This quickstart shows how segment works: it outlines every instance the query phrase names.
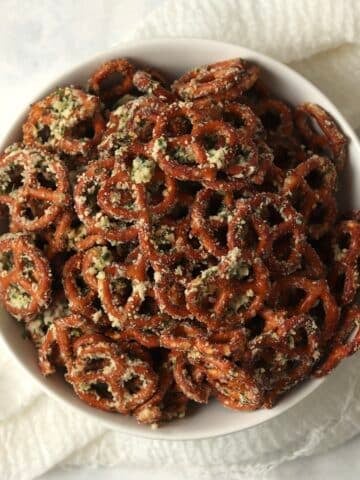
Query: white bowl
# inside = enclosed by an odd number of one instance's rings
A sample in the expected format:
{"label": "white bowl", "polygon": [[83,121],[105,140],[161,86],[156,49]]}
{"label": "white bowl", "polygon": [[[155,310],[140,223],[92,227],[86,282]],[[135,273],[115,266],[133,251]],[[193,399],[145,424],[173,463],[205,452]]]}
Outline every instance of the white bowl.
{"label": "white bowl", "polygon": [[[344,194],[340,198],[343,208],[355,207],[360,208],[360,192],[356,192],[354,187],[360,179],[360,165],[357,161],[360,157],[360,144],[355,134],[345,119],[327,97],[308,81],[286,66],[266,56],[239,46],[215,41],[192,39],[162,39],[153,41],[141,42],[116,47],[109,51],[97,55],[58,77],[29,100],[34,101],[43,97],[56,87],[69,84],[84,84],[91,73],[103,62],[110,59],[124,56],[140,64],[146,64],[156,67],[174,77],[195,66],[235,57],[242,57],[255,62],[260,66],[271,89],[282,98],[293,104],[297,104],[306,101],[318,103],[333,116],[350,141],[349,152],[350,162],[342,182]],[[196,410],[192,415],[154,430],[146,426],[138,425],[134,419],[117,414],[103,412],[89,407],[77,398],[68,384],[59,376],[43,378],[39,372],[34,348],[30,342],[22,339],[20,325],[5,312],[1,310],[0,333],[13,356],[29,375],[51,396],[113,429],[126,433],[150,438],[179,440],[212,437],[239,431],[254,426],[271,419],[295,405],[320,386],[322,380],[308,380],[288,394],[272,410],[265,409],[253,412],[238,412],[227,409],[214,401]],[[11,142],[19,139],[20,127],[27,114],[29,105],[25,105],[22,113],[0,145],[0,152]]]}

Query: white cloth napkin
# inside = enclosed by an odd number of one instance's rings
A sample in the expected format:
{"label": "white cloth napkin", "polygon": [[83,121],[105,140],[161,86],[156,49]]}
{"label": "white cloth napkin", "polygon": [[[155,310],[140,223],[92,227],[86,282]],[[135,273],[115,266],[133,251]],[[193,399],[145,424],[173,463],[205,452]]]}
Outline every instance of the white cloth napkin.
{"label": "white cloth napkin", "polygon": [[[183,472],[184,478],[206,478],[247,479],[257,475],[266,478],[266,472],[283,462],[299,457],[321,452],[340,444],[360,432],[360,356],[344,363],[319,389],[300,404],[281,416],[251,430],[216,439],[185,442],[170,442],[138,439],[112,432],[92,420],[58,404],[44,394],[31,382],[0,344],[0,478],[6,480],[27,480],[34,478],[59,463],[65,466],[123,465],[148,467],[151,472],[165,468],[172,472]],[[136,28],[131,39],[142,39],[170,36],[187,36],[219,39],[235,43],[261,51],[289,64],[319,86],[339,107],[355,128],[360,127],[360,106],[358,88],[360,77],[360,4],[354,0],[170,0],[157,9]]]}

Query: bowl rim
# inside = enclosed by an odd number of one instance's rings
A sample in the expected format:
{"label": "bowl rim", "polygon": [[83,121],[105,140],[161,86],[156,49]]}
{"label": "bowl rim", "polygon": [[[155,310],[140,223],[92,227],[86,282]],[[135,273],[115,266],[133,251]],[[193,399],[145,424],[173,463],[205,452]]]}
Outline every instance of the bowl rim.
{"label": "bowl rim", "polygon": [[[203,39],[192,37],[162,37],[160,38],[141,41],[121,42],[108,49],[99,52],[80,61],[65,69],[60,69],[52,75],[53,80],[45,79],[33,95],[29,95],[24,102],[24,106],[16,116],[12,117],[10,126],[0,140],[0,152],[6,147],[14,134],[19,128],[28,112],[29,105],[48,94],[54,88],[64,82],[66,78],[76,74],[81,70],[88,68],[94,62],[102,62],[119,55],[127,57],[126,49],[139,49],[158,46],[162,48],[166,45],[192,44],[193,49],[195,45],[224,47],[225,50],[230,47],[240,50],[238,57],[245,56],[253,57],[276,71],[281,76],[292,79],[296,82],[301,83],[314,90],[316,94],[325,99],[335,113],[335,120],[340,123],[345,134],[360,152],[360,144],[359,139],[347,120],[334,104],[317,86],[287,65],[267,55],[237,44],[209,39]],[[98,415],[98,409],[86,410],[82,404],[72,403],[60,393],[56,392],[46,378],[37,373],[23,360],[19,357],[9,341],[0,328],[0,337],[7,350],[17,363],[43,391],[60,403],[81,413],[94,421],[98,421],[105,426],[121,433],[132,435],[136,437],[161,440],[182,441],[187,441],[219,437],[250,429],[275,418],[299,403],[316,390],[325,380],[311,378],[304,381],[301,385],[301,389],[283,406],[272,408],[273,415],[269,418],[256,420],[252,425],[240,427],[234,422],[234,426],[225,430],[211,433],[203,433],[189,430],[189,435],[166,435],[166,427],[155,430],[151,429],[136,431],[136,427],[132,429],[113,421],[110,415],[108,419]],[[134,421],[134,427],[138,425]]]}

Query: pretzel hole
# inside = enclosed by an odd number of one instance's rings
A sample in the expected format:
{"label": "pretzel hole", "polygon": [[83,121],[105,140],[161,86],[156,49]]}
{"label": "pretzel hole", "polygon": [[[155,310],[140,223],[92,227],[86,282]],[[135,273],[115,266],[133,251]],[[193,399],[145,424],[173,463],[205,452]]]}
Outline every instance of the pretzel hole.
{"label": "pretzel hole", "polygon": [[341,251],[342,250],[347,250],[350,248],[351,244],[351,235],[347,232],[341,232],[338,238],[338,245]]}
{"label": "pretzel hole", "polygon": [[296,158],[294,154],[287,148],[283,146],[277,146],[274,148],[276,148],[273,162],[275,166],[283,170],[289,170],[293,168],[299,163],[295,161]]}
{"label": "pretzel hole", "polygon": [[180,193],[191,194],[189,195],[195,196],[197,192],[201,190],[203,188],[200,182],[192,181],[185,180],[187,181],[182,181],[177,183],[178,188]]}
{"label": "pretzel hole", "polygon": [[166,195],[166,191],[167,189],[166,185],[164,181],[159,181],[152,183],[148,184],[148,196],[149,204],[153,206],[157,205],[163,201]]}
{"label": "pretzel hole", "polygon": [[282,123],[280,114],[275,110],[270,110],[270,109],[260,116],[261,121],[263,125],[266,130],[275,131],[280,127],[281,123]]}
{"label": "pretzel hole", "polygon": [[132,294],[133,289],[132,287],[132,283],[129,279],[125,278],[116,278],[111,283],[111,290],[113,298],[118,306],[124,306],[127,302],[129,298]]}
{"label": "pretzel hole", "polygon": [[324,186],[324,174],[319,169],[315,169],[311,171],[305,176],[305,180],[311,188],[315,190],[320,188]]}
{"label": "pretzel hole", "polygon": [[306,291],[301,288],[295,287],[296,286],[292,286],[285,289],[285,290],[280,293],[280,302],[285,308],[289,308],[293,309],[299,306],[301,302],[305,299],[306,295]]}
{"label": "pretzel hole", "polygon": [[94,357],[92,358],[88,358],[86,362],[85,369],[84,369],[86,373],[92,371],[92,372],[96,371],[100,371],[105,370],[103,369],[111,365],[109,359],[102,357]]}
{"label": "pretzel hole", "polygon": [[152,282],[154,281],[154,277],[155,273],[153,268],[150,265],[146,270],[146,275],[149,281]]}
{"label": "pretzel hole", "polygon": [[102,399],[111,401],[113,400],[113,396],[109,389],[109,387],[106,383],[102,382],[97,382],[95,383],[91,383],[90,386],[90,392],[94,393],[95,395],[100,397]]}
{"label": "pretzel hole", "polygon": [[8,272],[12,270],[14,266],[14,256],[12,251],[6,251],[0,254],[0,271],[3,272],[3,271]]}
{"label": "pretzel hole", "polygon": [[289,259],[294,248],[294,241],[292,233],[287,233],[275,239],[272,247],[273,253],[278,260],[285,261]]}
{"label": "pretzel hole", "polygon": [[243,225],[239,224],[237,230],[236,235],[239,240],[243,242],[244,242],[246,248],[252,248],[256,249],[259,243],[259,237],[256,231],[251,223],[247,222],[245,223],[247,224]]}
{"label": "pretzel hole", "polygon": [[37,280],[34,274],[35,272],[35,266],[32,260],[26,255],[22,255],[21,257],[23,269],[22,273],[24,276],[26,278],[32,282],[32,284],[36,284]]}
{"label": "pretzel hole", "polygon": [[175,238],[174,232],[169,228],[160,226],[155,232],[155,243],[158,251],[160,252],[167,253],[172,250],[174,246]]}
{"label": "pretzel hole", "polygon": [[76,287],[81,296],[85,296],[89,291],[90,290],[88,285],[85,282],[82,276],[78,275],[74,276]]}
{"label": "pretzel hole", "polygon": [[37,218],[37,215],[33,207],[29,206],[24,208],[23,208],[21,212],[21,216],[26,219],[31,221]]}
{"label": "pretzel hole", "polygon": [[174,117],[169,120],[166,126],[165,135],[168,137],[174,137],[182,135],[186,135],[191,134],[192,130],[192,124],[189,118],[184,115],[180,115]]}
{"label": "pretzel hole", "polygon": [[320,299],[315,306],[309,311],[309,314],[314,320],[319,329],[322,329],[325,323],[326,318],[326,314],[323,303]]}
{"label": "pretzel hole", "polygon": [[91,303],[91,305],[98,313],[98,311],[102,313],[102,306],[100,298],[96,295],[93,299]]}
{"label": "pretzel hole", "polygon": [[177,203],[171,210],[171,211],[169,214],[172,219],[176,220],[180,220],[184,218],[188,215],[189,211],[189,207],[187,205],[183,205],[179,203]]}
{"label": "pretzel hole", "polygon": [[303,348],[307,346],[308,344],[308,335],[306,329],[303,327],[301,327],[296,329],[295,335],[292,336],[295,348]]}
{"label": "pretzel hole", "polygon": [[326,217],[327,210],[325,205],[319,202],[317,202],[310,214],[309,219],[309,223],[313,225],[321,225],[324,221]]}
{"label": "pretzel hole", "polygon": [[227,235],[228,229],[227,225],[222,225],[218,227],[217,227],[214,233],[215,238],[218,244],[221,245],[226,245],[227,243]]}
{"label": "pretzel hole", "polygon": [[221,194],[214,192],[209,199],[206,206],[205,216],[208,217],[215,217],[221,215],[226,209],[226,208],[223,202],[224,198]]}
{"label": "pretzel hole", "polygon": [[278,209],[273,206],[272,204],[270,204],[262,206],[260,214],[261,216],[269,225],[271,227],[281,224],[284,221],[282,216],[278,210]]}
{"label": "pretzel hole", "polygon": [[302,212],[305,206],[306,202],[306,196],[300,186],[298,186],[292,193],[291,197],[290,198],[291,203],[294,209],[299,212]]}
{"label": "pretzel hole", "polygon": [[346,277],[345,272],[337,272],[336,275],[334,283],[333,291],[334,291],[338,298],[341,298],[344,292],[345,287]]}
{"label": "pretzel hole", "polygon": [[138,311],[139,315],[150,316],[151,316],[155,315],[158,311],[158,307],[156,302],[154,298],[149,296],[146,296],[140,307]]}
{"label": "pretzel hole", "polygon": [[39,171],[36,175],[36,179],[37,183],[41,186],[52,190],[56,190],[57,186],[56,177],[55,175],[49,172],[47,172]]}
{"label": "pretzel hole", "polygon": [[40,143],[45,144],[47,143],[51,135],[51,131],[49,127],[50,126],[45,125],[38,129],[37,133]]}
{"label": "pretzel hole", "polygon": [[275,349],[273,347],[261,346],[261,350],[257,351],[253,359],[253,366],[255,370],[259,370],[265,377],[270,377],[271,373],[270,370],[271,366],[275,359],[276,355]]}
{"label": "pretzel hole", "polygon": [[124,79],[124,77],[122,73],[118,71],[116,71],[109,74],[99,82],[99,89],[101,93],[105,91],[110,90],[115,87],[121,85]]}
{"label": "pretzel hole", "polygon": [[265,320],[261,316],[257,315],[256,316],[250,319],[245,322],[245,327],[247,331],[250,340],[258,336],[264,331],[265,325]]}
{"label": "pretzel hole", "polygon": [[68,129],[67,135],[74,139],[89,139],[93,138],[95,133],[92,120],[90,119],[86,119],[80,121],[73,127],[69,130]]}
{"label": "pretzel hole", "polygon": [[289,373],[293,371],[293,370],[299,366],[300,362],[300,360],[294,359],[287,359],[286,362],[285,369],[287,373]]}
{"label": "pretzel hole", "polygon": [[231,165],[242,165],[248,162],[250,154],[251,154],[251,150],[244,145],[238,144],[235,149],[234,154],[231,160]]}
{"label": "pretzel hole", "polygon": [[130,395],[134,395],[138,393],[146,382],[145,383],[145,379],[143,379],[138,375],[134,373],[130,373],[130,378],[129,378],[125,381],[124,381],[123,385],[125,389]]}
{"label": "pretzel hole", "polygon": [[244,120],[241,115],[231,111],[224,111],[222,117],[223,115],[223,120],[228,123],[233,127],[236,129],[238,129],[242,128],[245,124]]}
{"label": "pretzel hole", "polygon": [[100,185],[94,182],[90,182],[86,185],[86,189],[82,195],[86,196],[86,200],[84,203],[85,206],[90,209],[92,214],[99,212],[100,212],[100,208],[97,203],[97,195],[100,188]]}
{"label": "pretzel hole", "polygon": [[213,133],[211,134],[207,134],[201,135],[199,139],[202,144],[207,151],[213,150],[217,150],[221,148],[225,145],[226,145],[226,138],[225,136],[220,134],[221,133]]}
{"label": "pretzel hole", "polygon": [[323,131],[318,122],[314,117],[308,114],[304,114],[304,119],[305,123],[311,131],[315,134],[323,136],[324,135]]}
{"label": "pretzel hole", "polygon": [[201,249],[202,246],[198,238],[190,234],[188,238],[188,242],[191,247],[195,250],[197,250]]}
{"label": "pretzel hole", "polygon": [[229,304],[229,310],[237,314],[246,310],[252,301],[254,296],[254,292],[251,290],[247,291],[238,295],[234,295]]}
{"label": "pretzel hole", "polygon": [[0,192],[3,194],[8,194],[18,189],[23,186],[24,180],[24,167],[19,164],[15,163],[4,169],[0,172]]}
{"label": "pretzel hole", "polygon": [[134,127],[134,130],[137,136],[139,141],[143,143],[148,143],[153,137],[153,130],[155,125],[155,121],[149,118],[142,118],[137,121],[137,122]]}

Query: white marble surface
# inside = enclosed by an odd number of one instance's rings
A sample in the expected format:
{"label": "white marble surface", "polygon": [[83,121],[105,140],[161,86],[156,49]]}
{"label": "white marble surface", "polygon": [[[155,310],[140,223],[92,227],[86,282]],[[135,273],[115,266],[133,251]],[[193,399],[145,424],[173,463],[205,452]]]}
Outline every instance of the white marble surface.
{"label": "white marble surface", "polygon": [[[53,73],[69,66],[83,59],[97,51],[103,50],[117,43],[130,31],[134,24],[153,8],[160,4],[161,0],[0,0],[0,10],[2,17],[0,33],[0,95],[2,107],[0,111],[0,138],[11,122],[11,116],[16,114],[16,106],[22,104],[28,97],[34,85],[45,82]],[[351,480],[358,478],[360,473],[360,436],[345,445],[324,455],[302,459],[286,464],[262,477],[269,480],[296,479],[306,476],[307,480],[326,478],[330,480],[340,479]],[[65,471],[58,467],[40,478],[44,480],[111,480],[119,477],[125,480],[132,478],[140,480],[168,480],[169,476],[166,471],[158,472],[148,471],[140,466],[135,471],[124,468]],[[172,475],[172,480],[183,480],[180,476],[176,478]]]}

